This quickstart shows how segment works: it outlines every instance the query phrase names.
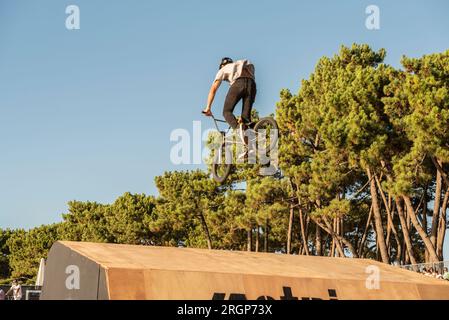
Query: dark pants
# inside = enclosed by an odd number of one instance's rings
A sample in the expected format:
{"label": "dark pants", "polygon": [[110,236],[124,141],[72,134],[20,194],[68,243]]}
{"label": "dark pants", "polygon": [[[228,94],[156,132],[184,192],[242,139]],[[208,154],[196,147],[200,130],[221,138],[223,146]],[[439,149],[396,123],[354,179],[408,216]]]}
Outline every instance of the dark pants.
{"label": "dark pants", "polygon": [[237,128],[238,126],[237,120],[233,114],[234,109],[237,103],[242,99],[242,111],[241,116],[244,123],[251,123],[251,112],[253,104],[254,103],[257,90],[256,89],[256,84],[254,80],[250,78],[239,78],[232,84],[229,90],[225,100],[223,111],[223,115],[225,119],[233,129]]}

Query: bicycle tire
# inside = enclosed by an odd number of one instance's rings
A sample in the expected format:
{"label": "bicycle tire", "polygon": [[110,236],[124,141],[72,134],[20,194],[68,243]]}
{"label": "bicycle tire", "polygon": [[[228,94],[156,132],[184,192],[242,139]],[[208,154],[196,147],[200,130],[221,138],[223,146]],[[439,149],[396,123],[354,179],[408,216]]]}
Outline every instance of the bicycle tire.
{"label": "bicycle tire", "polygon": [[[225,182],[231,172],[231,168],[232,164],[221,163],[220,164],[218,159],[216,158],[220,156],[218,152],[214,157],[214,161],[212,165],[212,171],[213,179],[217,182],[221,184]],[[224,143],[221,147],[225,152],[229,152],[229,150],[226,151],[226,150]],[[223,172],[220,172],[219,168],[224,169]]]}
{"label": "bicycle tire", "polygon": [[[260,129],[265,125],[268,124],[272,126],[273,128],[274,129],[278,131],[278,127],[277,123],[275,119],[271,117],[264,117],[259,120],[254,127],[254,131],[256,132]],[[275,148],[278,140],[278,134],[275,135],[275,140],[274,138],[272,142],[270,139],[270,143],[269,150],[266,150],[269,152]]]}

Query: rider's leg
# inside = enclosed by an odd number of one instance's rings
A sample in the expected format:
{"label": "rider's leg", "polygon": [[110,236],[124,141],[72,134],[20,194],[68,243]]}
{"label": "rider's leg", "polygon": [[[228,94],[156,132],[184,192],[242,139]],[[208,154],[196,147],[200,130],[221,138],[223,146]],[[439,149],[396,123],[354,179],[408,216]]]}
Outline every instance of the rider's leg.
{"label": "rider's leg", "polygon": [[254,80],[247,78],[249,79],[244,79],[246,80],[245,93],[243,97],[242,113],[242,117],[243,121],[247,124],[251,124],[251,112],[255,99],[257,91],[256,86]]}
{"label": "rider's leg", "polygon": [[244,142],[247,147],[245,153],[245,158],[249,154],[254,154],[253,146],[248,145],[249,138],[247,135],[246,130],[248,127],[252,128],[251,117],[251,113],[252,107],[254,103],[256,94],[256,85],[253,79],[245,78],[245,90],[244,94],[242,98],[242,113],[241,117],[243,124],[243,129],[242,134],[244,137]]}
{"label": "rider's leg", "polygon": [[236,105],[243,96],[245,92],[244,84],[241,79],[237,79],[230,88],[226,97],[223,110],[223,115],[225,119],[228,123],[233,129],[238,129],[238,123],[233,113],[234,109]]}

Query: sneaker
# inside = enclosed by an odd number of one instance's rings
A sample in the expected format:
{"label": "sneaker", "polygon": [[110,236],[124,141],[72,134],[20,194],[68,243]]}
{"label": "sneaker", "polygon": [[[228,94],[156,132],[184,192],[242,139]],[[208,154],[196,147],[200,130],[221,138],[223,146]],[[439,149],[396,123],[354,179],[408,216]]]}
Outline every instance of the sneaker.
{"label": "sneaker", "polygon": [[245,157],[249,157],[248,158],[255,155],[255,150],[250,150],[248,151],[245,147],[245,150],[237,157],[239,161],[240,160],[241,160],[245,158]]}

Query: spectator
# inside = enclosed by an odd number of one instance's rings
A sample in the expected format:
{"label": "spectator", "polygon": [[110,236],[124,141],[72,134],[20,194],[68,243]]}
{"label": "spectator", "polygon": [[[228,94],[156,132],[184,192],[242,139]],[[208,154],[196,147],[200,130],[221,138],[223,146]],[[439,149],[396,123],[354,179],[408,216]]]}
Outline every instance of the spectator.
{"label": "spectator", "polygon": [[432,277],[437,278],[438,274],[436,270],[437,269],[432,268]]}
{"label": "spectator", "polygon": [[448,269],[446,266],[444,269],[443,279],[448,280],[449,280],[449,274]]}
{"label": "spectator", "polygon": [[423,271],[423,275],[428,276],[430,276],[431,275],[427,268],[424,268]]}
{"label": "spectator", "polygon": [[22,290],[21,286],[18,282],[17,280],[14,280],[11,287],[6,294],[7,296],[12,290],[13,296],[13,300],[21,300],[22,298]]}
{"label": "spectator", "polygon": [[0,301],[5,300],[5,293],[1,287],[0,290]]}

